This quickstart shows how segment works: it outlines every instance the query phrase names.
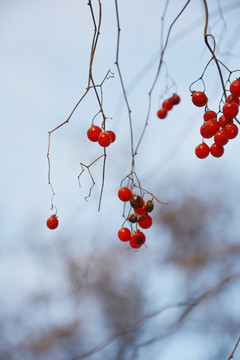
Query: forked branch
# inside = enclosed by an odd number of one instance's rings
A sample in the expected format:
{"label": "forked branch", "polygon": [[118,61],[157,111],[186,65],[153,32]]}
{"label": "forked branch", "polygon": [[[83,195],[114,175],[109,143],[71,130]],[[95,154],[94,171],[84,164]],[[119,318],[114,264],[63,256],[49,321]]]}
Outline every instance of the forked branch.
{"label": "forked branch", "polygon": [[[92,0],[89,0],[88,4],[90,8],[91,15],[93,23],[94,29],[92,41],[89,65],[88,79],[87,86],[86,90],[74,107],[66,120],[57,126],[52,130],[48,132],[48,147],[47,151],[48,167],[48,183],[50,186],[52,193],[51,204],[51,208],[56,207],[53,204],[53,199],[55,195],[51,180],[51,168],[50,155],[51,135],[60,128],[69,122],[72,116],[79,105],[86,96],[90,89],[95,89],[94,90],[99,107],[99,113],[101,113],[103,118],[103,129],[105,129],[105,123],[106,117],[103,110],[102,101],[102,86],[105,80],[113,76],[110,70],[107,73],[100,85],[96,85],[93,76],[92,72],[93,62],[99,37],[102,18],[102,11],[101,2],[102,1],[98,0],[98,24],[97,24],[92,4]],[[104,154],[91,163],[92,164],[104,155],[103,170],[103,174],[101,192],[100,196],[99,209],[101,201],[104,183],[105,170],[106,162],[106,152],[104,148]],[[91,179],[92,177],[89,168],[90,164],[87,168],[89,172]],[[95,185],[93,184],[89,191],[90,197],[92,188]],[[98,89],[100,87],[100,94],[99,96]],[[82,168],[84,166],[82,162],[81,164]]]}

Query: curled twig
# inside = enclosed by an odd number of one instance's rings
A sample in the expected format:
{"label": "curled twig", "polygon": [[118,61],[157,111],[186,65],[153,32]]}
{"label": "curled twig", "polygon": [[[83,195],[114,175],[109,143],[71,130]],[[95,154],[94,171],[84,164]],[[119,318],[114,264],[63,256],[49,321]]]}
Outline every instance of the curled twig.
{"label": "curled twig", "polygon": [[92,181],[92,184],[89,190],[89,193],[86,197],[85,195],[85,200],[87,200],[91,195],[92,190],[95,184],[94,178],[93,177],[89,168],[101,158],[107,155],[103,154],[100,156],[91,163],[88,165],[83,164],[82,162],[80,163],[82,170],[78,176],[79,185],[81,188],[80,178],[83,173],[85,170],[86,168]]}

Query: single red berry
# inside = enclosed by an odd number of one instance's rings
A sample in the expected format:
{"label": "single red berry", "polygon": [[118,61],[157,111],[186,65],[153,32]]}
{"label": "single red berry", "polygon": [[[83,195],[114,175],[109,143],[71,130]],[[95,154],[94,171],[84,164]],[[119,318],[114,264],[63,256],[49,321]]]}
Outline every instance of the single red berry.
{"label": "single red berry", "polygon": [[214,137],[214,141],[216,145],[224,146],[228,142],[229,138],[227,132],[226,133],[225,129],[221,129],[223,130],[218,130],[215,135]]}
{"label": "single red berry", "polygon": [[207,121],[212,119],[216,119],[217,115],[216,112],[209,110],[205,112],[203,116],[204,120],[204,121],[208,122]]}
{"label": "single red berry", "polygon": [[200,132],[203,138],[211,138],[213,135],[211,131],[208,131],[210,130],[206,127],[206,123],[204,123],[200,128]]}
{"label": "single red berry", "polygon": [[225,103],[222,109],[223,115],[228,118],[230,118],[232,119],[236,117],[238,113],[238,104],[234,102],[228,102],[226,103]]}
{"label": "single red berry", "polygon": [[93,142],[97,142],[98,141],[98,137],[101,132],[102,131],[100,127],[94,125],[90,125],[92,126],[88,129],[87,134],[88,139]]}
{"label": "single red berry", "polygon": [[216,144],[214,143],[213,143],[210,148],[210,153],[211,151],[212,156],[217,157],[221,157],[223,155],[224,151],[224,147]]}
{"label": "single red berry", "polygon": [[167,110],[163,108],[162,108],[158,110],[157,114],[158,118],[162,119],[166,118],[167,114]]}
{"label": "single red berry", "polygon": [[234,94],[231,94],[226,98],[225,103],[228,102],[235,102],[239,105],[240,104],[239,99],[238,97],[233,95]]}
{"label": "single red berry", "polygon": [[140,216],[145,214],[146,212],[144,208],[142,207],[138,209],[134,209],[134,212],[138,215]]}
{"label": "single red berry", "polygon": [[116,139],[116,135],[113,131],[109,130],[106,131],[106,132],[110,137],[111,143],[113,143]]}
{"label": "single red berry", "polygon": [[227,124],[232,123],[233,120],[231,119],[226,118],[223,114],[219,119],[219,124],[220,124],[222,128],[226,128],[225,127]]}
{"label": "single red berry", "polygon": [[143,234],[140,230],[136,231],[133,235],[130,240],[130,245],[131,247],[136,249],[139,248],[144,244],[146,239],[144,233]]}
{"label": "single red berry", "polygon": [[213,119],[206,121],[201,127],[200,130],[201,135],[205,138],[210,138],[215,135],[216,132],[220,129],[220,125],[218,121]]}
{"label": "single red berry", "polygon": [[202,143],[200,144],[196,147],[195,152],[196,156],[201,159],[206,158],[209,154],[209,147],[206,143]]}
{"label": "single red berry", "polygon": [[174,93],[170,99],[169,99],[173,105],[176,105],[180,103],[180,99],[179,95],[175,94]]}
{"label": "single red berry", "polygon": [[131,236],[131,232],[128,228],[124,227],[120,229],[119,228],[118,235],[119,239],[124,242],[126,242],[130,240],[132,235]]}
{"label": "single red berry", "polygon": [[168,111],[172,109],[173,107],[173,105],[171,101],[169,100],[171,99],[169,99],[165,100],[162,104],[162,108],[163,108]]}
{"label": "single red berry", "polygon": [[56,215],[52,215],[52,216],[48,218],[46,223],[48,228],[50,229],[54,229],[58,227],[58,217],[57,219]]}
{"label": "single red berry", "polygon": [[231,123],[230,123],[226,125],[224,129],[227,133],[230,140],[231,139],[235,138],[238,134],[238,128],[235,124]]}
{"label": "single red berry", "polygon": [[152,219],[151,216],[147,215],[149,214],[145,214],[141,216],[140,217],[138,223],[141,228],[146,229],[150,227],[151,227],[152,223]]}
{"label": "single red berry", "polygon": [[192,101],[194,105],[198,107],[202,107],[206,105],[208,100],[208,99],[204,92],[198,91],[193,91],[192,96]]}
{"label": "single red berry", "polygon": [[240,97],[240,79],[236,79],[236,80],[232,82],[230,86],[230,90],[233,95],[237,97]]}
{"label": "single red berry", "polygon": [[121,187],[123,188],[120,188],[118,192],[118,196],[120,200],[126,202],[130,200],[132,196],[132,192],[129,188],[125,187]]}
{"label": "single red berry", "polygon": [[97,140],[100,146],[104,147],[108,147],[110,145],[111,141],[111,139],[108,133],[104,131],[103,133],[102,131],[98,137],[98,140]]}

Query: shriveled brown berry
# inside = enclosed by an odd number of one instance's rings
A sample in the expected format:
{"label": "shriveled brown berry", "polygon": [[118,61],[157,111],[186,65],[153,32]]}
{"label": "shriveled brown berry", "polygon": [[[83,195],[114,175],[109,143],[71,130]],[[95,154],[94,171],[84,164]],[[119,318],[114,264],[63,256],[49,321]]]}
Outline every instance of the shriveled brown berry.
{"label": "shriveled brown berry", "polygon": [[154,206],[153,202],[152,200],[148,200],[148,201],[144,203],[143,208],[146,212],[151,212],[153,210]]}
{"label": "shriveled brown berry", "polygon": [[133,235],[130,240],[130,246],[136,249],[140,248],[145,242],[146,238],[144,234],[144,233],[140,232],[142,231],[137,230]]}
{"label": "shriveled brown berry", "polygon": [[138,222],[138,216],[135,214],[130,214],[127,219],[129,222],[134,223]]}
{"label": "shriveled brown berry", "polygon": [[135,209],[139,209],[143,206],[144,202],[141,196],[139,195],[133,195],[130,199],[130,203],[133,208]]}

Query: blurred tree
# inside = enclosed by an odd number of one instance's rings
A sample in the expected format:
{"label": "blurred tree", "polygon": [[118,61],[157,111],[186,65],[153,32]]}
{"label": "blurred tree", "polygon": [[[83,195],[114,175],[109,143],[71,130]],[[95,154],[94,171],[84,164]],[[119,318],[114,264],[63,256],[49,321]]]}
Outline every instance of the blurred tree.
{"label": "blurred tree", "polygon": [[[230,309],[228,299],[236,296],[237,287],[233,285],[240,277],[238,262],[239,246],[227,234],[212,232],[212,214],[216,213],[216,206],[220,218],[226,216],[224,206],[220,208],[218,203],[210,205],[197,197],[187,196],[182,197],[172,205],[162,207],[158,214],[162,237],[171,239],[167,244],[164,261],[159,262],[158,256],[152,258],[151,247],[139,253],[137,258],[133,249],[126,250],[117,243],[104,250],[95,249],[93,253],[72,252],[71,246],[60,246],[51,250],[55,253],[47,255],[56,257],[60,269],[55,275],[56,286],[48,291],[42,289],[40,281],[37,292],[29,293],[20,313],[1,314],[1,324],[9,324],[2,328],[1,351],[5,358],[14,360],[51,359],[65,360],[86,358],[99,359],[147,359],[144,349],[161,341],[171,344],[178,335],[177,331],[181,326],[181,334],[195,334],[214,339],[214,347],[217,352],[210,357],[214,359],[227,354],[226,349],[237,333],[240,319],[234,308]],[[182,282],[181,294],[175,293],[175,300],[168,304],[162,302],[161,296],[153,299],[149,297],[147,284],[154,278],[163,278],[164,271],[170,267],[179,269],[179,279],[172,280]],[[160,294],[168,291],[169,282],[164,285],[160,282],[155,284]],[[41,259],[46,255],[34,251],[31,256]],[[168,337],[176,332],[175,337]],[[14,341],[6,341],[12,337]]]}

